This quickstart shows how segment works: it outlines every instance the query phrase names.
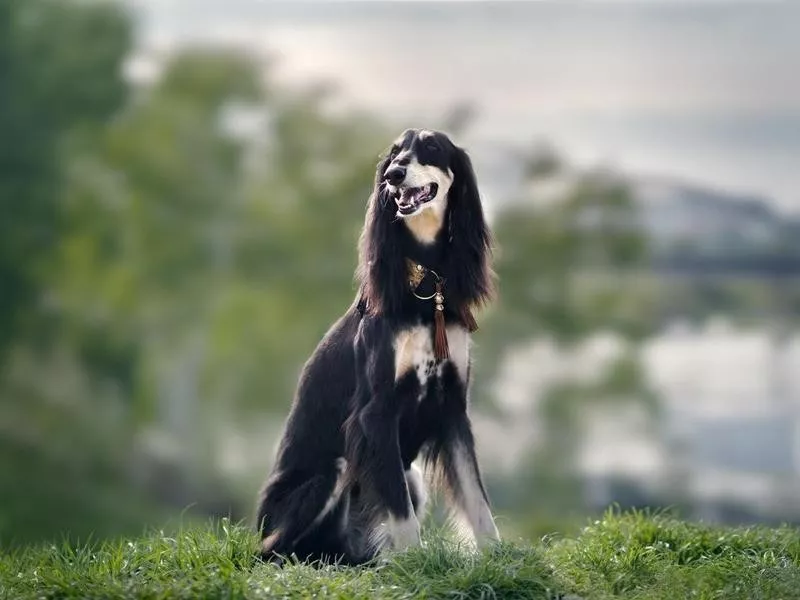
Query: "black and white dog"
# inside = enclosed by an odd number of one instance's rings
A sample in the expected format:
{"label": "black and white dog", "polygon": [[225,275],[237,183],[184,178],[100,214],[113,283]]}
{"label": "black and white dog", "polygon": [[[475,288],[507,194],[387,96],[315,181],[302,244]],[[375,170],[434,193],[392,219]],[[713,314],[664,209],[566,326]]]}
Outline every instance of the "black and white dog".
{"label": "black and white dog", "polygon": [[262,537],[261,557],[268,561],[295,554],[300,560],[324,560],[356,565],[370,560],[385,548],[403,549],[420,543],[420,522],[427,496],[421,473],[412,462],[419,457],[435,482],[443,487],[456,514],[468,524],[479,544],[499,538],[478,466],[467,408],[470,376],[469,334],[476,326],[470,310],[491,298],[493,278],[489,264],[490,239],[470,158],[443,133],[426,130],[406,130],[379,164],[360,242],[359,293],[350,309],[333,325],[305,365],[272,472],[261,494],[257,521]]}

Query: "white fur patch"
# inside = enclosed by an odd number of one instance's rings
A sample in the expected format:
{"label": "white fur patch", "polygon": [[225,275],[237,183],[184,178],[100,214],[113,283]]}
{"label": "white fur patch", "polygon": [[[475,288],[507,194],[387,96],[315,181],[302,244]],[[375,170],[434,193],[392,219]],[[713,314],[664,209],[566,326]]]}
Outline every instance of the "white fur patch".
{"label": "white fur patch", "polygon": [[437,167],[430,165],[421,165],[415,157],[407,166],[403,186],[414,187],[421,187],[435,182],[438,186],[437,196],[423,205],[413,215],[405,216],[398,213],[415,238],[421,243],[428,244],[433,243],[443,224],[447,205],[447,196],[453,182],[454,176],[451,170],[444,172]]}
{"label": "white fur patch", "polygon": [[[437,365],[434,357],[432,332],[430,328],[418,325],[401,332],[397,335],[394,342],[395,360],[395,381],[399,380],[407,372],[412,369],[416,371],[423,393],[429,378],[435,374],[441,376],[444,363]],[[470,356],[470,335],[462,326],[453,325],[446,328],[450,356],[449,361],[453,363],[461,380],[465,385],[468,383]]]}
{"label": "white fur patch", "polygon": [[466,329],[460,326],[448,326],[446,330],[450,356],[450,360],[456,368],[462,383],[467,384],[469,372],[470,352],[470,336]]}
{"label": "white fur patch", "polygon": [[428,379],[433,373],[434,357],[433,352],[432,335],[429,328],[419,325],[400,332],[395,339],[394,345],[395,357],[395,381],[399,380],[405,373],[413,368],[416,372],[423,390],[424,391]]}
{"label": "white fur patch", "polygon": [[433,210],[425,210],[430,205],[424,205],[419,212],[412,216],[404,218],[404,222],[415,238],[420,242],[426,244],[430,244],[434,242],[443,224],[444,216]]}

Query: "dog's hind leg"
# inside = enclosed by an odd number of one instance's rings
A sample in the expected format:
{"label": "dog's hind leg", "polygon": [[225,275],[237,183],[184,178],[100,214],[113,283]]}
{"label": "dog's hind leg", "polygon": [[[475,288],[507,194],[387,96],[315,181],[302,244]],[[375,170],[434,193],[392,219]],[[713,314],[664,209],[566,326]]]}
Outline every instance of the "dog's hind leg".
{"label": "dog's hind leg", "polygon": [[340,458],[328,471],[312,474],[309,478],[306,473],[296,472],[277,472],[266,486],[263,493],[258,515],[258,524],[262,536],[261,555],[264,560],[272,560],[279,556],[287,556],[292,554],[299,540],[314,530],[334,508],[341,498],[345,460]]}
{"label": "dog's hind leg", "polygon": [[347,461],[342,457],[336,460],[337,476],[337,480],[331,493],[322,509],[304,531],[299,534],[296,539],[301,539],[308,535],[312,529],[320,525],[323,520],[330,515],[339,502],[345,501],[345,505],[342,511],[342,517],[343,521],[339,526],[343,528],[345,526],[349,503],[346,496],[343,499],[343,493],[345,486],[344,472],[346,468]]}

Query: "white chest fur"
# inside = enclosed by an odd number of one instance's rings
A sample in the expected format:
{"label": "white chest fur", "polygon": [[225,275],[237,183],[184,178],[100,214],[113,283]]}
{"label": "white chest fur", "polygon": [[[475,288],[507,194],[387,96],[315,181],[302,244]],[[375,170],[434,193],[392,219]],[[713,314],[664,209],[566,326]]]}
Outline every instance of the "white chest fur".
{"label": "white chest fur", "polygon": [[[395,369],[395,381],[411,370],[415,370],[420,382],[424,386],[433,374],[440,375],[444,362],[437,367],[433,352],[433,336],[431,327],[418,325],[402,331],[397,335],[394,341]],[[453,363],[462,381],[466,383],[469,370],[469,345],[470,341],[468,332],[460,326],[450,326],[446,328],[450,353],[449,362]]]}

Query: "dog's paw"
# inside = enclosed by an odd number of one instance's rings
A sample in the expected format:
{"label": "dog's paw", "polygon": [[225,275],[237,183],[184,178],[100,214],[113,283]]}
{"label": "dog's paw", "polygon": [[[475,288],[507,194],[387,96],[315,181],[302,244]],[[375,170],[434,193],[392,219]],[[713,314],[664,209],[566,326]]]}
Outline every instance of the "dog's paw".
{"label": "dog's paw", "polygon": [[490,548],[500,543],[501,541],[500,537],[487,536],[483,535],[476,538],[476,545],[478,550],[482,550]]}
{"label": "dog's paw", "polygon": [[491,520],[481,528],[468,533],[468,530],[463,530],[467,543],[473,547],[476,551],[480,552],[484,550],[492,548],[501,542],[501,538],[498,530]]}
{"label": "dog's paw", "polygon": [[415,516],[405,519],[395,519],[390,517],[387,526],[392,548],[401,551],[411,547],[419,546],[421,542],[421,530],[419,521]]}

